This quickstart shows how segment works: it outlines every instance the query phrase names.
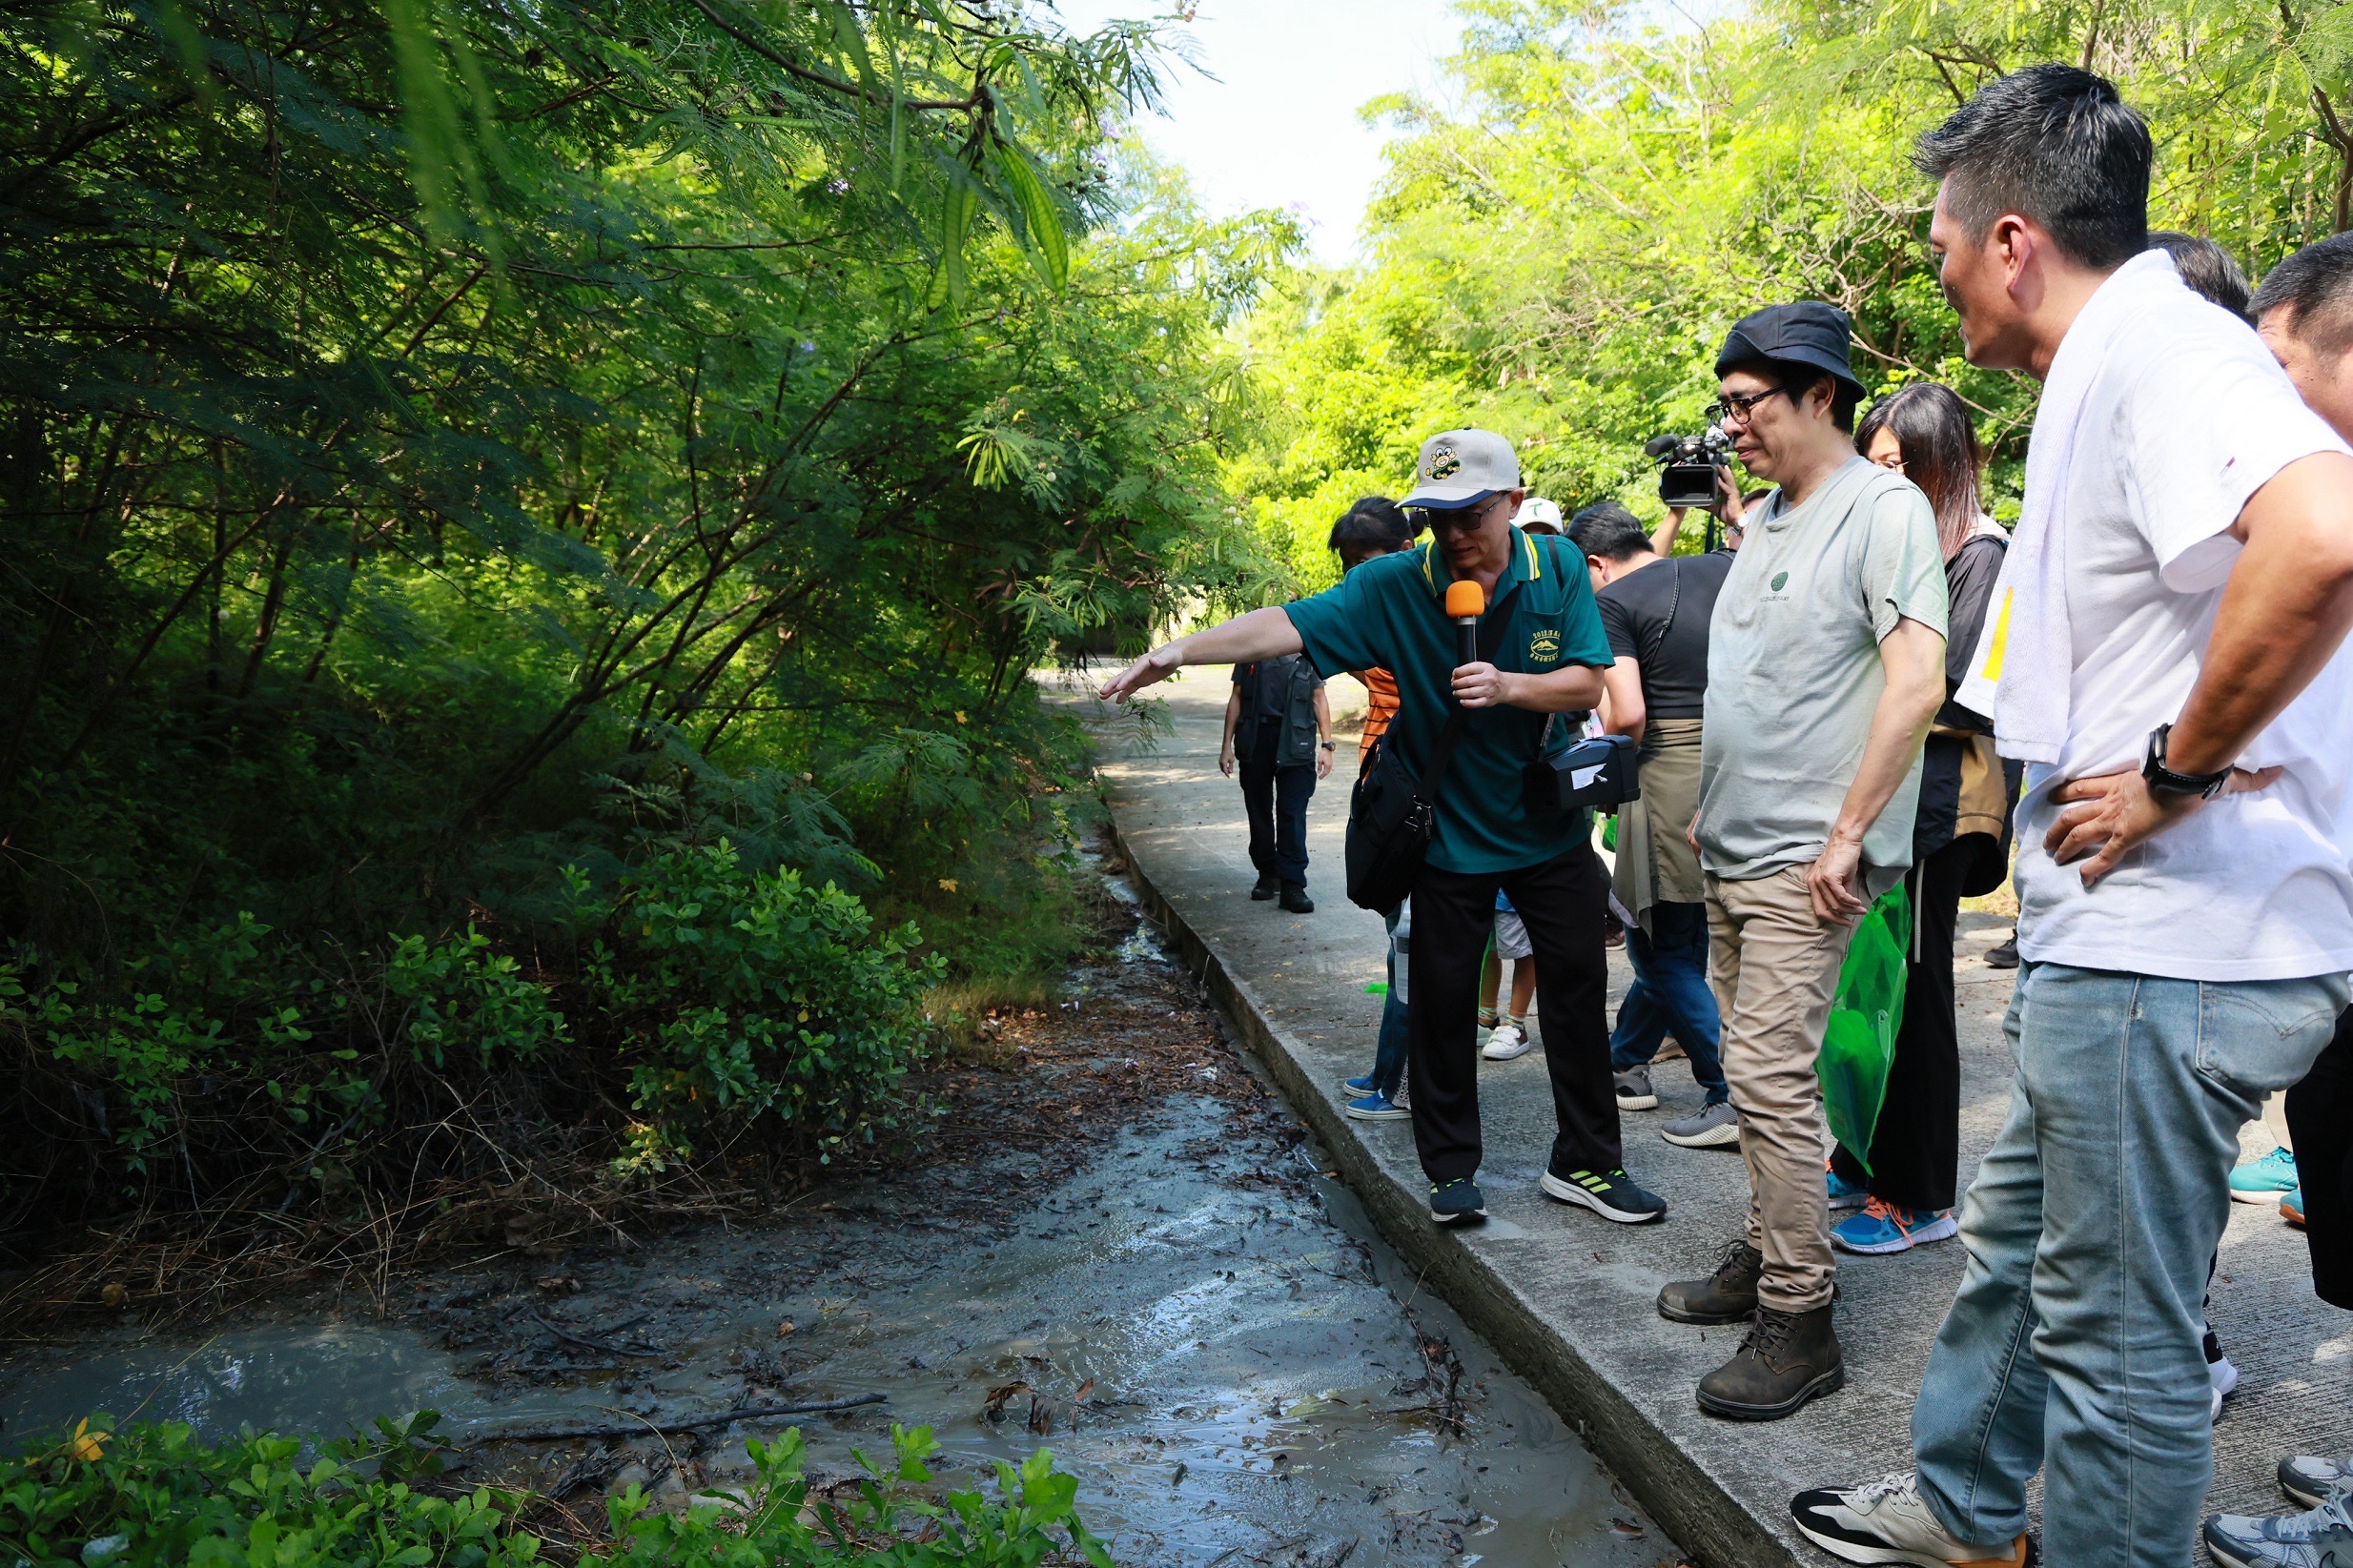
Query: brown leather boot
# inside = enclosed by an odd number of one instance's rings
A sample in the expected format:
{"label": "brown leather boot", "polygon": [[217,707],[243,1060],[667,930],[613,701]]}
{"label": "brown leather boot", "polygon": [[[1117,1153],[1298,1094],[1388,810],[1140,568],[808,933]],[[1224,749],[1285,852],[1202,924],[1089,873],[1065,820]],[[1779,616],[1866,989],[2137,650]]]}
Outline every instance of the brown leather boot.
{"label": "brown leather boot", "polygon": [[1713,1273],[1703,1279],[1670,1283],[1663,1288],[1656,1301],[1659,1313],[1669,1321],[1701,1325],[1720,1325],[1751,1320],[1758,1305],[1758,1287],[1763,1261],[1761,1252],[1744,1238],[1727,1246]]}
{"label": "brown leather boot", "polygon": [[1696,1401],[1705,1412],[1730,1419],[1768,1420],[1788,1416],[1810,1399],[1844,1386],[1843,1358],[1832,1326],[1832,1306],[1827,1305],[1802,1313],[1790,1313],[1760,1303],[1752,1325],[1740,1349],[1729,1362],[1700,1380]]}

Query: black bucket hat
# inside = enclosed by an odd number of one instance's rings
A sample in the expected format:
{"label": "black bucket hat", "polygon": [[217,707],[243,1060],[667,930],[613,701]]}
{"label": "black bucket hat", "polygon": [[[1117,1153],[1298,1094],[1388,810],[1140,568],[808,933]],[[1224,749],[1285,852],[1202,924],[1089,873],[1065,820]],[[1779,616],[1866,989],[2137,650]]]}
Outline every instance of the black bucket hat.
{"label": "black bucket hat", "polygon": [[1729,331],[1714,366],[1718,377],[1744,361],[1762,359],[1800,363],[1824,370],[1861,395],[1866,390],[1851,369],[1851,322],[1846,313],[1817,300],[1770,306],[1745,316]]}

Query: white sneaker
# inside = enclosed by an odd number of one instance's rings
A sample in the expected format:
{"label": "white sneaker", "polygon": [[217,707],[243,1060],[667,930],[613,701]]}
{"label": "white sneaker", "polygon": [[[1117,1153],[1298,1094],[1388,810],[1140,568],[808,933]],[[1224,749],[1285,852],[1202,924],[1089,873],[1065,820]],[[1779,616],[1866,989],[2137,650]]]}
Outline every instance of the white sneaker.
{"label": "white sneaker", "polygon": [[1524,1027],[1506,1021],[1500,1024],[1489,1035],[1483,1049],[1484,1058],[1491,1061],[1508,1061],[1524,1055],[1532,1049],[1532,1043]]}
{"label": "white sneaker", "polygon": [[1954,1539],[1919,1497],[1915,1476],[1907,1473],[1848,1489],[1819,1489],[1799,1494],[1790,1504],[1793,1520],[1810,1540],[1845,1561],[1865,1564],[1908,1564],[1922,1568],[2019,1568],[2030,1561],[2028,1537],[2022,1534],[2007,1548],[1979,1547]]}

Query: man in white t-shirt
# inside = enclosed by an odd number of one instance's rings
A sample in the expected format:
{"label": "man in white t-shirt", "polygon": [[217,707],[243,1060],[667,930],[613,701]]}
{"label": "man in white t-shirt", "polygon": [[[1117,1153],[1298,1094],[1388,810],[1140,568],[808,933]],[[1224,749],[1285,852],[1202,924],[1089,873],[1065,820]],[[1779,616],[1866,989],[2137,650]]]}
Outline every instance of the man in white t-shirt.
{"label": "man in white t-shirt", "polygon": [[2038,66],[1992,82],[1921,142],[1915,161],[1940,183],[1931,239],[1973,363],[2027,371],[2046,383],[2028,459],[2025,507],[1962,702],[1990,703],[2001,750],[2029,764],[2018,817],[2021,971],[2006,1028],[2018,1070],[2010,1115],[1969,1192],[1961,1229],[1970,1266],[1932,1353],[1912,1420],[1917,1475],[1799,1495],[1791,1512],[1805,1535],[1850,1562],[2024,1563],[2028,1480],[2044,1470],[2044,1559],[2070,1568],[2178,1568],[2190,1560],[2211,1466],[2210,1389],[2200,1346],[2202,1289],[2226,1216],[2238,1131],[2268,1093],[2297,1081],[2327,1041],[2353,966],[2353,881],[2337,840],[2353,762],[2342,723],[2353,686],[2338,651],[2353,609],[2353,453],[2306,408],[2251,330],[2183,287],[2164,252],[2144,253],[2150,135],[2107,82],[2068,66]]}

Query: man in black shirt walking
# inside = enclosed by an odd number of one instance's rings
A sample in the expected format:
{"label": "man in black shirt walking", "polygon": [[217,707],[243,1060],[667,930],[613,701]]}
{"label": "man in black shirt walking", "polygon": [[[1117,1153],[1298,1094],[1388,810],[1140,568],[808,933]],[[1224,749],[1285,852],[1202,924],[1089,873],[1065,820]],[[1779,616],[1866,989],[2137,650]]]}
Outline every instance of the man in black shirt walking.
{"label": "man in black shirt walking", "polygon": [[1258,876],[1251,897],[1260,901],[1279,897],[1283,910],[1303,915],[1315,909],[1305,888],[1308,855],[1305,843],[1306,810],[1317,782],[1330,773],[1334,750],[1328,700],[1320,675],[1298,654],[1234,665],[1219,762],[1220,770],[1232,777],[1238,761],[1250,827],[1249,853]]}
{"label": "man in black shirt walking", "polygon": [[1620,1008],[1611,1042],[1611,1063],[1621,1110],[1644,1110],[1658,1105],[1648,1067],[1667,1033],[1682,1043],[1706,1101],[1698,1112],[1665,1122],[1661,1136],[1683,1147],[1729,1146],[1740,1136],[1719,1056],[1720,1015],[1708,977],[1708,932],[1700,868],[1686,832],[1697,808],[1701,729],[1708,668],[1708,629],[1716,600],[1731,565],[1730,553],[1661,557],[1641,523],[1622,505],[1608,501],[1579,512],[1568,535],[1586,556],[1615,664],[1604,673],[1606,729],[1641,743],[1642,795],[1620,808],[1612,891],[1636,923],[1627,931],[1627,952],[1637,975]]}

